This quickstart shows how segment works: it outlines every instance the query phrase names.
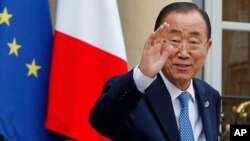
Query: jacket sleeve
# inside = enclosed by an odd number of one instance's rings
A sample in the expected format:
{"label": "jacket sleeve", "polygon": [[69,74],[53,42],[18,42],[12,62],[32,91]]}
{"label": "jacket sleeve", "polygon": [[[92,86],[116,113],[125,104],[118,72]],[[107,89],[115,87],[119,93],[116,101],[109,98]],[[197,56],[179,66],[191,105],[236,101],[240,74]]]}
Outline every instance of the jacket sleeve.
{"label": "jacket sleeve", "polygon": [[140,92],[137,89],[133,79],[133,70],[124,75],[116,76],[108,80],[103,89],[103,91],[102,95],[97,101],[94,107],[91,111],[89,119],[90,120],[90,124],[100,133],[105,136],[113,139],[117,136],[119,136],[120,132],[125,124],[125,122],[142,97],[145,95]]}

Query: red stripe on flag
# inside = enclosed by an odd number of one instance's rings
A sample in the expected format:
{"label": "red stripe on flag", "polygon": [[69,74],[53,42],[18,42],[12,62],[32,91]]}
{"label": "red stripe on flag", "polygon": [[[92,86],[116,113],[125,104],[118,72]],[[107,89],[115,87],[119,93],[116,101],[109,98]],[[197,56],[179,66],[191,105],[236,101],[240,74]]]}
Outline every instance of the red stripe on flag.
{"label": "red stripe on flag", "polygon": [[103,137],[94,130],[89,123],[89,115],[90,111],[97,99],[101,94],[102,88],[107,79],[111,76],[127,72],[127,62],[120,58],[103,51],[85,42],[69,36],[60,32],[56,31],[54,45],[50,81],[49,102],[49,106],[47,118],[46,127],[50,129],[78,140],[79,141],[103,141],[108,139]]}

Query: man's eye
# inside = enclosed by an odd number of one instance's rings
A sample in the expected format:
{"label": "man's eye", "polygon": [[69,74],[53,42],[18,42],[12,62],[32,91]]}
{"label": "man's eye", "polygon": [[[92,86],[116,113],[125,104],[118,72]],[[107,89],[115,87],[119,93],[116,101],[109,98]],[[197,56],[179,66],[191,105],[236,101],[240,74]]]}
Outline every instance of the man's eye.
{"label": "man's eye", "polygon": [[170,40],[170,42],[175,43],[181,43],[181,41],[179,40]]}
{"label": "man's eye", "polygon": [[199,42],[195,41],[190,41],[187,43],[194,45],[196,45],[201,44]]}

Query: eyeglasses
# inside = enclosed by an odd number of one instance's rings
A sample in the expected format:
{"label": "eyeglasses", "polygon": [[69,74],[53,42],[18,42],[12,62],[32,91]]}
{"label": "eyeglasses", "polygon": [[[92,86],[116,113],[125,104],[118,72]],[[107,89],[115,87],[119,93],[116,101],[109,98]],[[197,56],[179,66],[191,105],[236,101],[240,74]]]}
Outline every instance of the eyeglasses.
{"label": "eyeglasses", "polygon": [[172,46],[174,47],[172,48],[181,49],[182,46],[183,48],[184,44],[185,44],[187,48],[191,50],[191,51],[195,51],[200,50],[203,46],[207,44],[207,42],[202,43],[195,41],[187,41],[187,42],[176,40],[164,40],[164,42],[170,44]]}

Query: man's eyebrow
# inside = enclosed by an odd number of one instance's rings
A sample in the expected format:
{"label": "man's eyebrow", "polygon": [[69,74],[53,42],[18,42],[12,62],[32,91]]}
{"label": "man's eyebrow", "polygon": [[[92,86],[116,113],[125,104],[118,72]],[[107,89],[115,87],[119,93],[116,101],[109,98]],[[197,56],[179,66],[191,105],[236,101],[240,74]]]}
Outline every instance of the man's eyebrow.
{"label": "man's eyebrow", "polygon": [[182,33],[182,31],[178,29],[171,29],[169,33],[180,34]]}
{"label": "man's eyebrow", "polygon": [[188,34],[196,36],[198,36],[202,34],[198,31],[193,31]]}

